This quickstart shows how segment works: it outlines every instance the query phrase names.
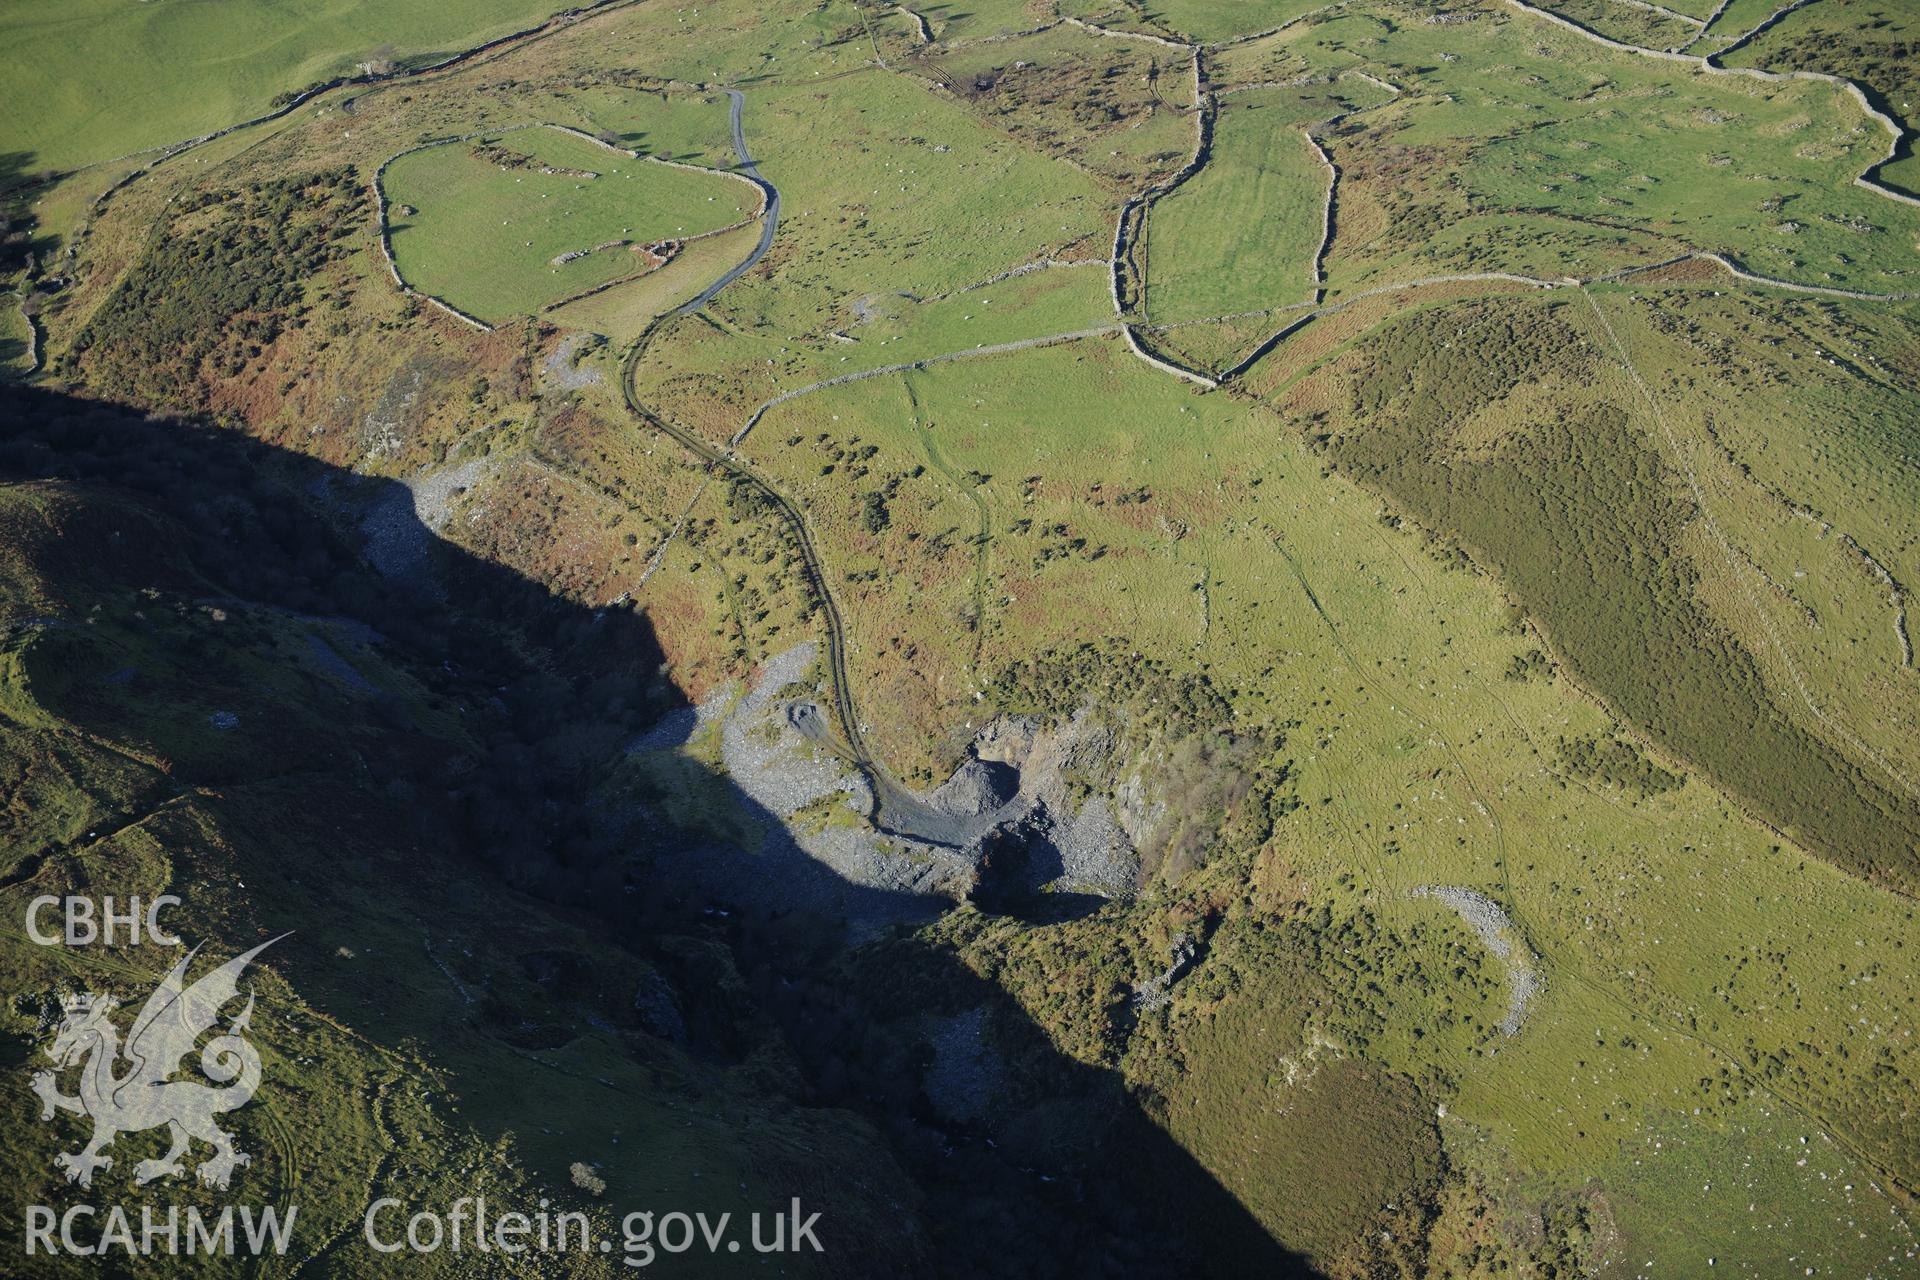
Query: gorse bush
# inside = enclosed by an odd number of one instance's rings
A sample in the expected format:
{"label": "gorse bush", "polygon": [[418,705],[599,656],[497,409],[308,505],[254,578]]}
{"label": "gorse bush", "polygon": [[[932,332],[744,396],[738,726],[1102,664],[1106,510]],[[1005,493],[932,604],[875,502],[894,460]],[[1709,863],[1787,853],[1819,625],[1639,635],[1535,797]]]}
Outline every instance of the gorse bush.
{"label": "gorse bush", "polygon": [[224,376],[240,376],[263,349],[278,338],[305,303],[310,280],[351,251],[347,242],[363,224],[355,210],[366,194],[350,168],[253,183],[240,190],[194,192],[178,198],[147,251],[75,341],[72,354],[96,389],[144,404],[199,408],[207,402],[200,369],[209,359]]}
{"label": "gorse bush", "polygon": [[1646,758],[1632,743],[1617,738],[1590,736],[1558,739],[1556,751],[1559,768],[1570,776],[1633,793],[1642,798],[1679,788],[1684,782],[1684,777],[1667,771]]}

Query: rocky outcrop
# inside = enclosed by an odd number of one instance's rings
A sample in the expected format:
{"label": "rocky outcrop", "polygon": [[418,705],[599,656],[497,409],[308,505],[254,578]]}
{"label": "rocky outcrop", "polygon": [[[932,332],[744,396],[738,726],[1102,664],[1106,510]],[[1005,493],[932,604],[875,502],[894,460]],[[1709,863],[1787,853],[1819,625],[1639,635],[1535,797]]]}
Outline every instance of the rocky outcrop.
{"label": "rocky outcrop", "polygon": [[1063,724],[1045,727],[1033,717],[1002,717],[981,730],[954,779],[996,766],[1019,781],[1013,796],[991,814],[992,822],[968,843],[968,852],[979,869],[978,886],[991,899],[1024,892],[1071,892],[1115,899],[1130,895],[1139,884],[1142,819],[1149,809],[1137,776],[1116,790],[1103,784],[1115,771],[1113,732],[1084,712]]}
{"label": "rocky outcrop", "polygon": [[1136,892],[1143,877],[1143,850],[1154,848],[1169,808],[1156,783],[1152,753],[1129,741],[1092,707],[1059,721],[1021,715],[999,716],[979,730],[948,779],[927,792],[910,792],[889,777],[880,788],[836,751],[817,666],[818,647],[808,642],[770,660],[747,689],[723,690],[637,739],[628,749],[634,755],[683,747],[716,751],[726,774],[750,809],[778,821],[765,847],[745,859],[702,850],[696,877],[744,901],[832,911],[865,925],[934,913],[959,900],[1013,913],[1089,910]]}

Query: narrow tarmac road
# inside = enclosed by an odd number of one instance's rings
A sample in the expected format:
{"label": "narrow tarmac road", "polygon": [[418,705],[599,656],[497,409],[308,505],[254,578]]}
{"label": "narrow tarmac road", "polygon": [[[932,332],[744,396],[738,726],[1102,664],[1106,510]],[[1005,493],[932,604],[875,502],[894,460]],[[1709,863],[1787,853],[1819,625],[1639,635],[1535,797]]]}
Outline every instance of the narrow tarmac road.
{"label": "narrow tarmac road", "polygon": [[770,249],[776,233],[781,205],[780,192],[761,175],[745,141],[742,123],[744,92],[729,87],[726,91],[730,99],[730,126],[739,172],[766,192],[767,202],[762,218],[762,233],[756,248],[743,260],[730,269],[701,293],[677,309],[677,314],[690,314],[702,308],[721,291],[758,263]]}

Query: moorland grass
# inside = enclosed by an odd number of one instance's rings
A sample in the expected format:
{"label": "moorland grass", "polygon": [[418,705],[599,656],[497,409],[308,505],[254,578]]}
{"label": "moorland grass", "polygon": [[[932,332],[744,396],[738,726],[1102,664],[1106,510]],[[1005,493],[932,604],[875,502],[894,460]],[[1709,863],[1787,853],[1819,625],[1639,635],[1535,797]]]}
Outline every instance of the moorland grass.
{"label": "moorland grass", "polygon": [[1040,152],[1065,158],[1128,189],[1137,191],[1153,176],[1170,173],[1184,164],[1195,146],[1191,57],[1186,51],[1147,40],[1092,37],[1074,26],[1060,25],[1035,34],[944,49],[922,63],[934,69],[947,87],[965,100],[984,122],[1026,142]]}
{"label": "moorland grass", "polygon": [[[783,193],[782,287],[729,293],[716,309],[745,326],[776,324],[784,331],[806,333],[852,295],[901,293],[927,298],[981,283],[997,273],[1077,247],[1104,244],[1118,198],[1080,168],[1037,152],[986,126],[962,104],[907,76],[867,69],[838,79],[767,86],[751,95],[747,116],[750,138],[763,172]],[[823,101],[831,112],[832,126],[824,135],[819,122]]]}
{"label": "moorland grass", "polygon": [[636,339],[656,317],[690,300],[751,252],[761,233],[757,223],[749,225],[689,244],[675,259],[657,271],[553,308],[549,313],[556,323],[607,335],[617,345],[623,347]]}
{"label": "moorland grass", "polygon": [[1590,404],[1564,407],[1555,425],[1523,425],[1496,446],[1459,457],[1458,426],[1552,356],[1565,367],[1582,336],[1551,302],[1543,307],[1511,304],[1395,324],[1369,342],[1355,381],[1354,426],[1337,434],[1332,449],[1343,470],[1391,494],[1429,528],[1452,534],[1490,558],[1552,635],[1574,670],[1678,755],[1693,760],[1796,836],[1841,865],[1884,884],[1910,889],[1920,878],[1912,852],[1920,835],[1920,807],[1854,760],[1798,727],[1779,711],[1750,652],[1695,599],[1701,572],[1688,558],[1680,538],[1693,512],[1657,446],[1630,426],[1635,412],[1595,397],[1596,386],[1575,362],[1566,374]]}
{"label": "moorland grass", "polygon": [[292,310],[304,303],[312,278],[348,256],[349,216],[364,205],[364,194],[350,171],[343,168],[256,183],[244,191],[196,192],[169,205],[166,235],[123,278],[72,343],[72,355],[94,376],[97,385],[136,402],[151,404],[193,402],[195,378],[208,360],[230,375],[242,371],[287,328]]}
{"label": "moorland grass", "polygon": [[[613,1225],[568,1169],[590,1163],[608,1186],[737,1212],[795,1186],[831,1152],[869,1132],[820,1113],[748,1116],[771,1095],[724,1072],[711,1076],[665,1037],[637,1056],[631,999],[653,968],[478,866],[392,835],[415,826],[402,803],[407,767],[375,766],[381,785],[347,762],[379,754],[394,719],[451,754],[474,749],[469,727],[401,648],[344,619],[323,619],[241,595],[205,551],[222,533],[154,514],[145,491],[226,483],[227,517],[247,523],[247,585],[282,592],[336,544],[287,517],[297,500],[256,515],[276,493],[270,458],[243,469],[214,454],[187,455],[201,464],[172,479],[144,455],[135,491],[87,481],[11,484],[0,497],[6,610],[42,609],[47,625],[11,629],[0,669],[0,751],[10,799],[0,810],[0,899],[18,918],[36,894],[96,894],[179,895],[166,923],[213,958],[279,936],[242,983],[257,998],[250,1029],[266,1068],[258,1095],[226,1121],[252,1159],[235,1180],[252,1205],[297,1206],[299,1256],[340,1251],[329,1268],[348,1275],[378,1275],[384,1265],[361,1244],[358,1225],[384,1193],[443,1202],[484,1193],[500,1205],[548,1199]],[[34,946],[18,931],[1,940],[10,990],[3,1022],[19,1066],[47,1044],[62,993],[109,992],[133,1010],[184,953],[154,944],[82,947]],[[11,1125],[0,1139],[0,1168],[12,1186],[51,1203],[66,1185],[50,1154],[84,1142],[85,1123]],[[165,1147],[160,1132],[126,1132],[96,1190],[127,1184],[132,1163]],[[146,1188],[153,1203],[215,1211],[226,1196],[185,1177]],[[591,977],[562,996],[534,956]],[[208,1275],[248,1274],[250,1262],[217,1255],[198,1264]],[[726,982],[724,947],[695,956],[695,971]],[[105,453],[78,459],[85,475],[123,473]],[[88,1264],[72,1256],[36,1274],[85,1275]],[[210,729],[209,708],[235,712],[231,728]],[[31,444],[13,443],[8,464],[35,457]],[[320,638],[333,646],[331,663],[310,660]],[[370,594],[329,585],[362,609]],[[605,996],[613,1020],[587,1011]],[[198,596],[218,588],[219,608]]]}
{"label": "moorland grass", "polygon": [[634,76],[570,90],[554,96],[555,121],[576,115],[583,130],[646,156],[716,168],[731,168],[736,162],[728,126],[728,99],[716,90],[703,91],[676,83],[660,83]]}
{"label": "moorland grass", "polygon": [[[1752,30],[1769,17],[1781,6],[1772,0],[1730,0],[1690,51],[1699,54],[1708,54],[1727,45]],[[1696,14],[1705,19],[1709,14]]]}
{"label": "moorland grass", "polygon": [[[1272,441],[1251,478],[1227,429],[1200,432],[1213,455],[1142,453],[1121,435],[1087,439],[1084,416],[1071,430],[1016,411],[991,447],[977,424],[999,421],[998,394],[1016,394],[1028,364],[1097,377],[1065,348],[1006,358],[1007,372],[952,366],[911,377],[925,422],[941,423],[943,402],[966,414],[939,442],[949,469],[995,473],[980,490],[994,506],[989,585],[990,613],[987,654],[1020,653],[1052,619],[1104,619],[1145,652],[1206,654],[1220,671],[1300,718],[1302,816],[1281,826],[1290,860],[1383,891],[1437,881],[1476,884],[1507,902],[1545,960],[1546,993],[1520,1040],[1529,1052],[1414,1030],[1435,993],[1386,998],[1366,1052],[1402,1068],[1456,1082],[1458,1106],[1488,1122],[1529,1159],[1574,1169],[1633,1138],[1646,1115],[1635,1102],[1674,1092],[1713,1111],[1740,1094],[1735,1056],[1765,1084],[1829,1117],[1878,1161],[1900,1168],[1898,1105],[1865,1068],[1822,1079],[1789,1010],[1737,994],[1749,980],[1773,987],[1816,968],[1844,988],[1852,940],[1832,936],[1832,922],[1850,917],[1872,954],[1894,956],[1901,911],[1890,899],[1795,852],[1694,781],[1638,800],[1580,766],[1559,772],[1557,736],[1589,737],[1607,725],[1555,678],[1505,678],[1523,643],[1500,623],[1489,585],[1424,554],[1416,536],[1380,525],[1339,478],[1322,479],[1308,457]],[[866,688],[890,689],[887,654],[906,654],[921,679],[965,671],[967,636],[946,624],[934,600],[964,601],[974,562],[963,543],[904,572],[889,559],[913,545],[896,532],[959,535],[972,527],[957,503],[945,515],[897,499],[876,561],[881,582],[838,585]],[[887,476],[909,473],[903,404],[863,385],[792,403],[837,444],[880,445],[871,465]],[[1179,493],[1231,493],[1242,527],[1289,529],[1309,598],[1270,547],[1221,535],[1217,517],[1194,521]],[[1099,476],[1111,484],[1117,458],[1155,461],[1145,510],[1074,496],[1082,449],[1104,454]],[[807,508],[822,545],[865,580],[866,553],[854,549],[860,504],[822,501]],[[810,450],[769,435],[755,452],[805,495]],[[1717,902],[1770,957],[1758,970],[1725,932],[1700,926]],[[1200,579],[1174,572],[1143,576],[1142,535],[1174,563],[1210,567]],[[1583,1057],[1601,1084],[1572,1090],[1552,1082]],[[1388,937],[1417,923],[1411,904],[1384,906]],[[1006,603],[1030,595],[1021,580],[1045,581],[1039,611]],[[890,608],[887,584],[900,579],[919,606]],[[1911,979],[1885,977],[1888,1017]],[[1132,509],[1145,519],[1133,534],[1105,514]],[[1406,947],[1382,945],[1383,963],[1394,972]],[[1195,587],[1204,587],[1210,625],[1200,626]],[[1462,987],[1445,994],[1456,1007],[1478,998]],[[1537,1108],[1515,1106],[1516,1095],[1553,1099]],[[889,697],[890,718],[918,712]]]}
{"label": "moorland grass", "polygon": [[937,38],[943,42],[956,42],[999,37],[1039,26],[1053,19],[1050,7],[1039,0],[943,0],[943,2],[914,7],[928,20]]}
{"label": "moorland grass", "polygon": [[[787,336],[756,325],[720,327],[702,322],[677,322],[657,332],[637,379],[649,403],[719,442],[742,430],[758,406],[817,382],[925,360],[972,359],[985,348],[1100,328],[1112,322],[1105,264],[1045,268],[942,297],[918,298],[893,290],[843,298],[826,318],[823,333]],[[761,288],[741,287],[742,319],[752,315]]]}
{"label": "moorland grass", "polygon": [[[1704,1130],[1681,1111],[1651,1112],[1647,1128],[1600,1168],[1600,1176],[1622,1192],[1610,1206],[1623,1251],[1674,1261],[1677,1267],[1712,1274],[1785,1275],[1896,1275],[1911,1263],[1910,1231],[1899,1210],[1859,1182],[1831,1138],[1801,1115],[1768,1099],[1754,1099],[1731,1110],[1726,1125]],[[1683,1198],[1716,1221],[1737,1221],[1745,1215],[1744,1229],[1704,1238],[1687,1230],[1682,1220],[1665,1208]]]}

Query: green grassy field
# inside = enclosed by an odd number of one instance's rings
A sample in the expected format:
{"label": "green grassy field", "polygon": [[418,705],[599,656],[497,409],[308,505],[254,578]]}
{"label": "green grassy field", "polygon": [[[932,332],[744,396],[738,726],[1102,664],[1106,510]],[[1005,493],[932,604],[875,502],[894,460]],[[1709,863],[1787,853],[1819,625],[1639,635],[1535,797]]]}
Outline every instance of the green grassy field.
{"label": "green grassy field", "polygon": [[1216,121],[1212,156],[1204,169],[1151,208],[1148,221],[1146,314],[1155,323],[1188,321],[1272,308],[1312,299],[1316,284],[1316,256],[1322,243],[1324,205],[1332,178],[1306,136],[1308,129],[1353,108],[1352,102],[1333,91],[1271,89],[1250,91],[1227,99]]}
{"label": "green grassy field", "polygon": [[1703,30],[1701,25],[1616,0],[1554,0],[1540,7],[1572,21],[1607,38],[1645,48],[1665,50],[1682,48],[1691,43]]}
{"label": "green grassy field", "polygon": [[1169,174],[1185,163],[1195,146],[1191,61],[1186,51],[1145,40],[1093,38],[1079,28],[1062,25],[1031,35],[966,44],[931,55],[922,61],[989,126],[1133,191],[1154,177]]}
{"label": "green grassy field", "polygon": [[1224,40],[1269,29],[1291,20],[1319,6],[1309,0],[1285,0],[1281,3],[1249,5],[1227,0],[1160,0],[1143,6],[1147,16],[1187,39],[1200,42]]}
{"label": "green grassy field", "polygon": [[[1860,1182],[1831,1142],[1794,1113],[1761,1100],[1734,1109],[1724,1130],[1703,1133],[1678,1112],[1657,1120],[1637,1142],[1624,1147],[1605,1175],[1624,1190],[1611,1206],[1623,1256],[1654,1256],[1694,1271],[1760,1277],[1780,1274],[1897,1275],[1913,1263],[1912,1235],[1895,1211]],[[1683,1197],[1711,1220],[1737,1225],[1708,1242],[1688,1232],[1672,1215],[1668,1206]],[[1786,1244],[1790,1232],[1806,1243]]]}
{"label": "green grassy field", "polygon": [[[756,404],[800,385],[853,371],[1103,324],[1111,315],[1106,282],[1098,267],[1049,268],[995,282],[995,277],[1035,264],[1096,256],[1119,198],[1076,167],[1037,155],[984,126],[951,100],[898,76],[864,72],[815,85],[771,85],[749,97],[754,151],[763,171],[782,191],[781,240],[760,270],[741,280],[708,309],[716,325],[685,323],[660,336],[640,374],[648,396],[678,421],[724,440],[740,427]],[[835,106],[835,166],[814,164],[815,130],[808,122],[822,95]]]}
{"label": "green grassy field", "polygon": [[1679,0],[1679,3],[1669,4],[1663,7],[1703,21],[1712,15],[1717,5],[1709,0]]}
{"label": "green grassy field", "polygon": [[[1690,49],[1691,53],[1702,55],[1719,50],[1753,29],[1768,18],[1780,6],[1768,0],[1731,0]],[[1705,18],[1708,14],[1695,15]]]}
{"label": "green grassy field", "polygon": [[373,58],[424,62],[537,23],[566,6],[534,0],[463,0],[455,5],[330,0],[318,7],[261,5],[248,0],[204,0],[183,4],[127,5],[114,0],[85,0],[52,8],[26,0],[12,0],[0,9],[0,25],[8,50],[0,91],[0,148],[26,153],[28,171],[72,168],[207,132],[268,110],[275,95],[354,70],[356,63]]}
{"label": "green grassy field", "polygon": [[[1789,15],[1728,57],[1728,65],[1776,70],[1811,70],[1853,79],[1877,94],[1885,108],[1910,131],[1920,112],[1920,22],[1907,7],[1860,0],[1837,0],[1831,5],[1812,6]],[[1881,170],[1883,180],[1911,194],[1920,189],[1920,163],[1909,153]]]}
{"label": "green grassy field", "polygon": [[[1451,533],[1502,566],[1578,672],[1679,755],[1697,760],[1797,836],[1890,884],[1908,884],[1919,870],[1909,855],[1920,814],[1902,788],[1861,755],[1793,723],[1765,690],[1769,680],[1737,637],[1696,600],[1697,583],[1715,581],[1717,557],[1685,539],[1689,510],[1677,475],[1663,482],[1664,438],[1624,377],[1599,407],[1576,411],[1566,394],[1541,381],[1537,415],[1562,425],[1548,434],[1529,420],[1499,388],[1508,377],[1527,384],[1521,368],[1545,368],[1525,350],[1593,350],[1591,372],[1575,365],[1572,381],[1589,405],[1595,400],[1593,375],[1620,367],[1606,332],[1585,309],[1496,305],[1451,322],[1444,313],[1388,329],[1351,366],[1353,427],[1342,430],[1334,453],[1343,468],[1394,493],[1425,526]],[[1448,388],[1405,371],[1426,362],[1448,372]],[[1656,676],[1644,661],[1651,652],[1683,664]],[[1441,451],[1455,457],[1466,448],[1476,465],[1440,466]]]}
{"label": "green grassy field", "polygon": [[31,364],[30,352],[35,340],[26,317],[12,300],[0,305],[0,370],[5,370],[8,377],[23,376]]}
{"label": "green grassy field", "polygon": [[[994,274],[1104,237],[1113,197],[1086,173],[987,128],[960,104],[903,76],[864,71],[828,82],[771,84],[751,99],[756,157],[783,195],[783,218],[793,233],[780,252],[782,289],[758,288],[724,300],[721,311],[740,324],[765,324],[777,317],[790,330],[810,332],[825,315],[815,308],[843,304],[847,294],[901,292],[926,297],[980,283]],[[832,105],[833,125],[823,138],[813,114],[823,100]],[[819,164],[819,148],[833,146],[835,164]]]}
{"label": "green grassy field", "polygon": [[642,155],[715,168],[730,168],[736,163],[727,124],[727,98],[716,90],[703,91],[676,83],[654,84],[643,80],[638,84],[615,82],[583,88],[573,87],[554,95],[555,119],[574,124],[597,137],[612,134],[619,145]]}
{"label": "green grassy field", "polygon": [[[1547,966],[1547,993],[1518,1045],[1492,1055],[1417,1026],[1422,1005],[1410,991],[1394,998],[1366,1053],[1456,1082],[1451,1110],[1493,1127],[1529,1162],[1576,1170],[1642,1133],[1657,1098],[1718,1108],[1743,1094],[1726,1073],[1745,1068],[1893,1161],[1892,1099],[1864,1067],[1827,1080],[1795,1063],[1793,1020],[1766,997],[1735,992],[1826,966],[1833,991],[1850,990],[1846,959],[1856,942],[1807,925],[1793,903],[1817,903],[1815,914],[1865,912],[1858,940],[1876,957],[1893,958],[1902,909],[1867,887],[1784,850],[1696,782],[1676,797],[1637,801],[1549,769],[1552,736],[1606,723],[1558,681],[1514,682],[1501,674],[1526,647],[1476,580],[1429,558],[1412,535],[1382,528],[1363,496],[1320,475],[1310,456],[1285,447],[1249,466],[1224,423],[1165,437],[1112,422],[1097,439],[1016,406],[1027,376],[1058,387],[1107,377],[1136,382],[1089,346],[1009,358],[1034,370],[1021,378],[950,365],[912,378],[913,402],[869,384],[807,398],[769,419],[753,453],[808,501],[817,533],[854,578],[839,589],[856,633],[858,667],[898,715],[967,695],[968,635],[951,621],[967,613],[975,560],[961,538],[976,526],[926,446],[931,438],[948,473],[979,475],[990,513],[984,648],[988,667],[1095,609],[1144,653],[1206,655],[1216,675],[1252,683],[1273,706],[1326,705],[1306,718],[1301,793],[1312,816],[1286,840],[1294,865],[1356,875],[1374,909],[1405,928],[1422,917],[1396,895],[1423,882],[1474,882],[1510,901]],[[889,503],[894,522],[877,540],[859,531],[860,505],[834,476],[808,476],[829,460],[806,429],[830,433],[835,448],[878,446],[860,483],[882,484],[925,464],[925,477],[901,481]],[[1152,499],[1138,508],[1076,493],[1122,457],[1152,464]],[[1716,903],[1740,910],[1738,934],[1778,959],[1742,979],[1752,963],[1696,919]],[[1231,494],[1241,535],[1219,539],[1220,519],[1194,516]],[[1586,1059],[1596,1083],[1573,1093],[1555,1081],[1571,1060]],[[1880,1018],[1895,1017],[1907,980],[1887,978]],[[920,537],[949,530],[927,550],[893,532],[909,519]],[[1801,1195],[1787,1182],[1770,1202],[1777,1221]]]}
{"label": "green grassy field", "polygon": [[654,318],[691,299],[752,251],[760,235],[758,224],[752,224],[693,243],[665,267],[634,280],[556,307],[549,313],[556,323],[605,335],[622,345],[635,340]]}
{"label": "green grassy field", "polygon": [[[758,209],[759,194],[744,183],[640,161],[554,130],[532,129],[428,148],[394,160],[383,175],[395,261],[410,284],[492,322],[523,314],[601,283],[646,270],[632,246],[703,234],[742,220]],[[512,156],[511,164],[497,163],[494,147]],[[572,253],[584,255],[559,264],[555,258]]]}
{"label": "green grassy field", "polygon": [[[1886,152],[1887,136],[1840,89],[1814,82],[1770,83],[1725,74],[1681,73],[1654,59],[1613,52],[1528,16],[1443,26],[1388,25],[1363,12],[1341,11],[1223,54],[1221,75],[1244,81],[1267,78],[1262,64],[1284,53],[1323,73],[1363,68],[1406,90],[1406,97],[1335,132],[1328,146],[1342,170],[1342,214],[1330,271],[1335,286],[1438,271],[1507,270],[1549,275],[1592,274],[1687,247],[1724,252],[1759,274],[1806,283],[1882,292],[1911,291],[1910,245],[1920,228],[1914,209],[1854,185],[1852,179]],[[1442,156],[1460,175],[1457,183],[1440,180]]]}
{"label": "green grassy field", "polygon": [[893,291],[851,296],[834,309],[821,332],[800,337],[782,336],[761,326],[720,328],[692,320],[677,321],[657,334],[638,382],[651,400],[716,441],[730,439],[761,404],[815,383],[937,357],[972,358],[980,349],[1094,329],[1112,324],[1107,277],[1101,264],[1046,268],[948,295],[919,299]]}
{"label": "green grassy field", "polygon": [[926,17],[940,40],[951,43],[1002,36],[1039,26],[1053,17],[1049,6],[1038,0],[947,0],[947,2],[914,7]]}

